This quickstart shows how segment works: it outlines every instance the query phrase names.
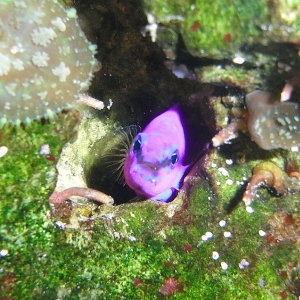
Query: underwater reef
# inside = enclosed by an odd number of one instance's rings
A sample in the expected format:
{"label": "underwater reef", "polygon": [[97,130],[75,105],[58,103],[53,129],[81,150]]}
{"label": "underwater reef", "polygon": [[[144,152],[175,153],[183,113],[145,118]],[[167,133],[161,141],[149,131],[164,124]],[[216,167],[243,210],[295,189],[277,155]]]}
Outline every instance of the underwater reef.
{"label": "underwater reef", "polygon": [[[0,300],[15,299],[154,299],[167,297],[174,299],[298,299],[300,295],[299,237],[300,233],[299,195],[300,190],[299,121],[299,17],[299,8],[287,1],[263,1],[251,6],[239,0],[233,2],[215,1],[146,1],[99,0],[77,1],[38,1],[41,5],[22,14],[24,9],[37,1],[0,1],[0,15],[5,16],[11,7],[21,14],[11,20],[21,22],[24,34],[2,16],[0,23],[0,91],[1,95],[0,164]],[[153,119],[176,103],[188,107],[191,121],[200,121],[198,129],[207,130],[214,140],[200,156],[192,149],[198,161],[188,170],[175,199],[167,204],[137,197],[135,192],[123,184],[111,161],[112,156],[124,155],[124,131],[119,129],[137,125],[143,128]],[[85,197],[68,195],[59,204],[49,203],[49,197],[54,193],[75,187],[94,189],[113,198],[115,203],[99,204],[90,193]],[[73,33],[53,44],[64,31],[64,24],[68,24]],[[87,107],[86,94],[97,100]],[[48,10],[52,21],[43,26],[41,21],[48,18]],[[77,36],[81,38],[81,50],[75,46]],[[9,26],[15,29],[13,39],[9,38]],[[32,53],[25,42],[36,47]],[[17,47],[7,44],[11,39]],[[36,16],[30,22],[28,14]],[[22,42],[26,51],[20,51]],[[23,99],[26,93],[32,98]],[[61,53],[66,60],[60,61]],[[36,21],[39,29],[33,28]]]}

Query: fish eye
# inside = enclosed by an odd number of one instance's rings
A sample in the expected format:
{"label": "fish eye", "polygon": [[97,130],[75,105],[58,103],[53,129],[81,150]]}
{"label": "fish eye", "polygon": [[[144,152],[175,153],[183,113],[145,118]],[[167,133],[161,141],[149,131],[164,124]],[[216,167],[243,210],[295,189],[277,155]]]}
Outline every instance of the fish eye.
{"label": "fish eye", "polygon": [[178,162],[178,158],[179,160],[178,155],[176,150],[171,156],[170,160],[173,165]]}
{"label": "fish eye", "polygon": [[140,151],[142,143],[141,140],[141,136],[140,136],[134,141],[133,148],[133,152],[137,152]]}

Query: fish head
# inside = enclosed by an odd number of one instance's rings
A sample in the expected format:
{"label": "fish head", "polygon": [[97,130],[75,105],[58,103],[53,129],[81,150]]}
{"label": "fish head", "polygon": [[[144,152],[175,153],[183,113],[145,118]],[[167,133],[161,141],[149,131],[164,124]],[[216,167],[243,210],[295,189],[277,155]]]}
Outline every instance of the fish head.
{"label": "fish head", "polygon": [[163,201],[168,201],[172,194],[172,190],[178,190],[180,187],[181,180],[188,166],[183,166],[183,160],[185,153],[185,137],[178,111],[174,107],[151,121],[145,129],[135,137],[129,150],[124,165],[124,176],[127,183],[136,193],[138,196]]}

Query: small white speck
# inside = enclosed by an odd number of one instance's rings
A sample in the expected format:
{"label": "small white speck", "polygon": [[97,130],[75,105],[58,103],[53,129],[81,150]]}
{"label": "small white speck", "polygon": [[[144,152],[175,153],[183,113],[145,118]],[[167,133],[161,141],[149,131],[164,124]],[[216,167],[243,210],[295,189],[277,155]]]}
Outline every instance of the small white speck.
{"label": "small white speck", "polygon": [[283,118],[285,119],[286,123],[290,125],[291,123],[291,119],[288,117]]}
{"label": "small white speck", "polygon": [[243,64],[245,62],[245,58],[241,57],[242,56],[238,56],[234,58],[233,57],[233,62],[237,64]]}
{"label": "small white speck", "polygon": [[217,260],[218,260],[220,256],[218,252],[214,251],[212,253],[212,259]]}
{"label": "small white speck", "polygon": [[228,268],[228,264],[225,262],[221,262],[221,267],[223,270],[227,270]]}
{"label": "small white speck", "polygon": [[39,154],[47,155],[50,154],[50,148],[49,144],[46,144],[42,145],[39,151]]}
{"label": "small white speck", "polygon": [[120,239],[121,235],[120,237],[120,233],[115,231],[114,233],[113,231],[114,238],[116,239]]}
{"label": "small white speck", "polygon": [[1,146],[0,149],[0,157],[2,157],[6,155],[8,151],[8,148],[5,146]]}
{"label": "small white speck", "polygon": [[197,248],[199,248],[203,243],[203,241],[201,241],[197,244]]}
{"label": "small white speck", "polygon": [[131,242],[136,242],[136,238],[133,236],[128,236],[128,240]]}
{"label": "small white speck", "polygon": [[4,257],[8,254],[8,250],[6,249],[2,249],[0,252],[0,257]]}
{"label": "small white speck", "polygon": [[212,238],[213,237],[213,233],[211,232],[206,232],[205,235],[207,238],[208,239]]}
{"label": "small white speck", "polygon": [[70,19],[71,18],[77,18],[77,12],[75,8],[71,8],[67,10],[66,9],[67,15]]}
{"label": "small white speck", "polygon": [[155,24],[156,23],[156,19],[155,18],[152,14],[148,13],[147,14],[147,20],[149,24]]}
{"label": "small white speck", "polygon": [[226,182],[227,185],[232,185],[233,184],[233,180],[231,179],[227,179]]}
{"label": "small white speck", "polygon": [[88,49],[94,53],[95,55],[96,53],[97,47],[98,46],[94,44],[90,44],[88,47]]}
{"label": "small white speck", "polygon": [[229,176],[229,173],[227,169],[226,171],[226,169],[222,167],[217,170],[224,176]]}
{"label": "small white speck", "polygon": [[220,228],[221,227],[225,227],[226,223],[226,221],[225,220],[221,220],[219,223]]}
{"label": "small white speck", "polygon": [[222,184],[220,182],[216,182],[217,186],[220,186]]}
{"label": "small white speck", "polygon": [[225,235],[223,236],[227,238],[232,237],[232,233],[228,231],[226,231],[222,234]]}
{"label": "small white speck", "polygon": [[259,230],[259,235],[262,237],[266,236],[266,232],[262,230]]}
{"label": "small white speck", "polygon": [[296,152],[300,149],[296,146],[292,146],[294,147],[291,147],[291,151],[294,152]]}
{"label": "small white speck", "polygon": [[239,264],[239,268],[241,269],[245,269],[244,268],[249,266],[250,264],[246,259],[242,259]]}
{"label": "small white speck", "polygon": [[51,109],[47,109],[45,114],[45,116],[46,114],[49,119],[53,119],[54,117],[54,113]]}
{"label": "small white speck", "polygon": [[226,164],[231,165],[233,164],[233,160],[232,159],[228,159],[224,162],[226,162]]}
{"label": "small white speck", "polygon": [[153,24],[149,24],[144,27],[144,29],[143,36],[144,34],[149,32],[149,34],[151,38],[152,42],[155,42],[157,38],[157,34],[158,24],[154,23]]}
{"label": "small white speck", "polygon": [[254,209],[250,206],[246,206],[246,211],[249,213],[253,213],[254,211]]}
{"label": "small white speck", "polygon": [[110,110],[111,106],[112,108],[113,103],[112,99],[109,99],[109,104],[107,105],[107,109]]}
{"label": "small white speck", "polygon": [[260,287],[264,287],[265,285],[265,283],[264,278],[260,278],[258,283]]}
{"label": "small white speck", "polygon": [[203,240],[201,241],[207,241],[207,239],[208,239],[206,235],[202,235],[201,239]]}
{"label": "small white speck", "polygon": [[66,224],[60,221],[56,221],[54,224],[57,229],[61,230],[65,230],[66,226]]}
{"label": "small white speck", "polygon": [[211,165],[213,168],[217,167],[217,164],[216,163],[212,163]]}
{"label": "small white speck", "polygon": [[10,49],[11,54],[17,54],[19,51],[20,53],[20,49],[18,45],[13,45]]}
{"label": "small white speck", "polygon": [[66,30],[66,26],[65,24],[60,17],[56,17],[58,18],[52,20],[51,23],[53,25],[57,27],[60,31],[64,31]]}

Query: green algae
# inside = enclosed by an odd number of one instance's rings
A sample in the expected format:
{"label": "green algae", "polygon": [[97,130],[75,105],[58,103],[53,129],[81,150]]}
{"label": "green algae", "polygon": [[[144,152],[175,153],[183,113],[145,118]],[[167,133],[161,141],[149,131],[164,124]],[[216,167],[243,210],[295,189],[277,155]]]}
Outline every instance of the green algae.
{"label": "green algae", "polygon": [[[20,165],[22,170],[15,168],[9,182],[11,187],[7,192],[2,184],[1,215],[1,249],[8,249],[8,255],[1,258],[1,295],[18,299],[118,299],[122,297],[126,299],[154,299],[166,278],[176,277],[183,286],[183,291],[174,295],[174,299],[190,299],[200,294],[205,299],[215,298],[227,299],[234,294],[238,300],[247,296],[276,298],[281,286],[275,271],[285,262],[279,263],[277,254],[275,268],[273,260],[266,260],[266,254],[262,248],[261,253],[256,253],[263,243],[263,238],[258,235],[258,231],[264,224],[260,221],[266,217],[266,209],[271,210],[271,202],[254,202],[255,214],[249,215],[241,206],[228,216],[224,210],[222,202],[214,194],[207,181],[203,181],[191,197],[187,210],[175,215],[171,218],[165,216],[157,205],[151,202],[140,202],[136,204],[125,204],[111,210],[114,214],[109,224],[95,218],[93,225],[86,229],[58,231],[47,216],[48,207],[47,197],[51,190],[53,182],[54,163],[37,153],[40,145],[49,142],[51,146],[51,153],[56,156],[61,145],[60,138],[50,137],[59,126],[54,123],[40,125],[36,123],[24,129],[15,130],[9,127],[1,133],[7,146],[9,138],[13,143],[9,146],[10,154],[0,160],[2,169],[9,173],[7,168],[13,164]],[[218,221],[223,218],[227,220],[226,230],[232,231],[234,237],[226,239],[222,236],[223,230],[218,225]],[[226,260],[229,266],[228,270],[221,270],[220,260],[214,261],[211,257],[213,251],[218,251],[222,259]],[[246,258],[252,264],[244,270],[238,269],[238,263],[242,258]],[[207,231],[211,231],[215,234],[211,240],[201,243],[201,236]],[[258,283],[259,278],[264,278],[266,286],[261,288]],[[140,278],[142,283],[135,287],[133,283],[134,278]],[[192,252],[185,252],[184,247],[188,244],[192,245]],[[20,145],[24,146],[22,153],[13,154]],[[120,238],[114,238],[110,232],[120,232]],[[10,287],[7,283],[9,275],[14,277]],[[249,283],[249,278],[255,278],[255,284]],[[24,156],[29,163],[24,165]]]}
{"label": "green algae", "polygon": [[[187,210],[174,215],[170,218],[161,212],[165,207],[160,208],[153,202],[140,202],[136,204],[125,204],[109,210],[114,214],[107,223],[97,219],[86,229],[58,231],[47,217],[48,206],[47,199],[53,183],[48,174],[54,171],[54,163],[37,153],[40,145],[51,140],[51,147],[53,155],[57,156],[60,143],[59,138],[48,139],[57,126],[52,123],[40,126],[36,123],[24,130],[11,130],[3,131],[3,141],[7,141],[9,136],[14,143],[9,148],[14,154],[14,147],[21,144],[26,146],[20,155],[8,156],[0,161],[4,170],[13,163],[22,167],[21,177],[14,174],[14,178],[20,178],[14,185],[14,193],[10,188],[6,195],[4,185],[1,203],[1,249],[8,249],[8,255],[1,258],[2,271],[1,278],[1,295],[18,299],[99,299],[117,299],[121,297],[125,299],[154,299],[166,278],[177,278],[183,287],[182,291],[174,295],[174,299],[190,299],[200,294],[204,299],[228,299],[235,295],[236,300],[246,297],[276,299],[283,285],[276,273],[285,263],[283,258],[290,248],[270,249],[258,232],[266,224],[264,220],[271,215],[274,208],[272,200],[256,201],[253,206],[256,213],[248,214],[243,207],[239,207],[228,215],[224,209],[225,197],[216,197],[208,182],[204,179],[190,198]],[[224,238],[223,229],[217,223],[222,219],[227,221],[226,230],[232,232],[232,238]],[[214,235],[211,240],[202,243],[201,236],[210,230]],[[238,265],[243,258],[250,262],[250,266],[241,271]],[[220,259],[216,261],[212,259],[212,251],[217,251],[220,255]],[[222,270],[219,263],[224,260],[228,265],[228,270]],[[6,283],[9,273],[14,279],[10,288]],[[193,247],[189,253],[183,249],[188,243]],[[138,278],[143,282],[137,286],[133,284],[134,278]],[[111,232],[119,232],[119,238],[113,237]],[[271,258],[266,259],[269,251],[273,251]],[[24,166],[24,156],[30,163]],[[261,278],[266,286],[258,285]]]}
{"label": "green algae", "polygon": [[[263,160],[271,160],[283,167],[286,156],[299,162],[299,153],[289,154],[282,151],[262,151],[243,134],[235,143],[211,152],[207,172],[209,176],[200,178],[194,186],[194,191],[188,194],[188,202],[184,206],[179,198],[173,209],[167,210],[171,205],[163,206],[147,201],[125,204],[113,207],[102,207],[92,206],[92,220],[80,221],[77,229],[60,230],[56,219],[49,218],[48,196],[54,188],[55,162],[48,160],[38,153],[40,146],[46,143],[50,145],[52,155],[57,158],[64,142],[70,139],[73,126],[63,121],[44,123],[35,122],[26,128],[13,128],[6,126],[2,131],[1,145],[7,145],[9,153],[0,159],[1,178],[0,225],[0,250],[7,249],[9,254],[0,258],[0,299],[9,297],[15,299],[155,299],[165,279],[177,278],[182,287],[172,298],[177,299],[280,299],[279,293],[286,290],[290,283],[279,275],[281,270],[288,271],[299,264],[299,248],[296,241],[299,237],[299,225],[284,226],[282,217],[277,217],[277,213],[293,214],[296,221],[299,215],[299,200],[296,192],[281,198],[274,198],[265,190],[258,191],[259,198],[255,198],[253,205],[254,214],[247,213],[242,203],[237,202],[241,199],[242,182],[250,178],[253,165]],[[236,81],[243,86],[254,77],[234,68],[231,75],[225,72],[217,76],[206,73],[207,80],[221,81],[229,77],[229,81]],[[181,2],[170,11],[164,11],[171,5],[165,1],[161,11],[168,14],[181,14],[186,1]],[[223,43],[221,35],[228,31],[226,25],[224,31],[217,32],[206,44]],[[270,240],[257,234],[262,229],[274,237]],[[240,270],[239,264],[243,258],[251,264]],[[213,237],[205,242],[201,239],[208,232],[213,232]],[[221,257],[217,260],[212,260],[212,251],[217,251]],[[194,15],[186,26],[187,30],[197,20]],[[228,270],[222,270],[220,261],[228,263]],[[230,175],[224,176],[218,168],[225,168]],[[232,232],[232,237],[224,238],[224,231]],[[228,222],[224,228],[218,226],[221,220]],[[141,284],[134,286],[134,278],[140,278]],[[199,41],[190,37],[192,46]],[[260,75],[255,73],[254,87]],[[115,120],[120,113],[114,109]],[[234,160],[232,165],[227,163],[228,158]],[[287,294],[287,299],[293,299],[292,294]],[[75,208],[73,213],[80,212],[80,208]],[[133,71],[127,68],[126,75]]]}
{"label": "green algae", "polygon": [[[146,8],[163,24],[167,24],[171,21],[180,24],[180,29],[190,50],[198,52],[202,49],[212,54],[218,48],[229,52],[233,44],[237,45],[245,42],[245,37],[252,37],[259,36],[260,32],[259,25],[267,20],[268,14],[267,3],[264,1],[246,2],[238,0],[236,1],[187,1],[185,0],[168,2],[159,0],[155,1],[146,1]],[[226,41],[226,35],[230,35],[229,41]],[[196,23],[198,26],[194,27]]]}

